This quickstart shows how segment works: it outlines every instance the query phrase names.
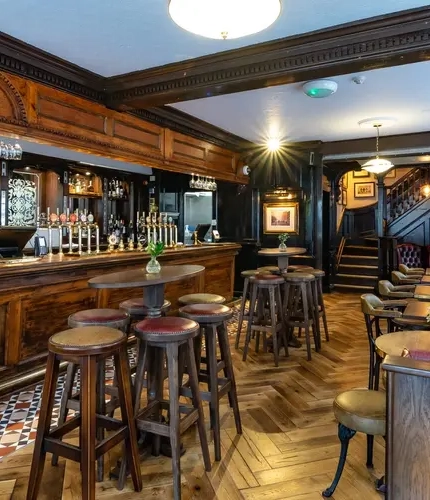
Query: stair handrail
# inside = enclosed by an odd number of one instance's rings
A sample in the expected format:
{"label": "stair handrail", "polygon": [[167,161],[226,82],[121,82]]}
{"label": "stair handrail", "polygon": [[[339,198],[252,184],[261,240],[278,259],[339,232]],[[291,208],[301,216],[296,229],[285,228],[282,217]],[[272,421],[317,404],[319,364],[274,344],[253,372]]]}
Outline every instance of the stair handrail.
{"label": "stair handrail", "polygon": [[338,249],[338,251],[336,257],[336,271],[338,270],[341,260],[345,245],[346,241],[346,237],[342,236]]}

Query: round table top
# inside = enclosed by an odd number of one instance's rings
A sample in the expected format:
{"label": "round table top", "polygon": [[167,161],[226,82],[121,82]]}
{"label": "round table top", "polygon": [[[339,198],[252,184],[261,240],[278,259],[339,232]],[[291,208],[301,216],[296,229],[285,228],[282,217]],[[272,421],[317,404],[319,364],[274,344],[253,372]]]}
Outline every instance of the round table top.
{"label": "round table top", "polygon": [[287,246],[286,250],[282,251],[278,248],[264,248],[260,250],[259,250],[258,254],[260,255],[267,256],[285,256],[300,255],[306,253],[306,248],[296,247],[289,247]]}
{"label": "round table top", "polygon": [[135,269],[102,275],[91,279],[88,282],[89,286],[95,288],[120,288],[143,287],[151,286],[176,281],[196,275],[204,271],[205,267],[198,265],[174,265],[172,266],[162,266],[160,273],[152,274],[147,273],[145,267],[141,269]]}
{"label": "round table top", "polygon": [[404,349],[415,350],[430,351],[430,331],[426,330],[417,330],[415,331],[404,331],[385,334],[380,336],[375,340],[376,348],[381,356],[389,355],[392,356],[401,356]]}

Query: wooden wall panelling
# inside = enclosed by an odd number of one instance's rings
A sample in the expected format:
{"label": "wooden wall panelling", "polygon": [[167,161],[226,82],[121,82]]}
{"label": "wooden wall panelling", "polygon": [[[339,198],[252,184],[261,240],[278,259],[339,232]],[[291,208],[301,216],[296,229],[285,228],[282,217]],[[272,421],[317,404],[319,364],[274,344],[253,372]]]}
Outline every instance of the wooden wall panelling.
{"label": "wooden wall panelling", "polygon": [[20,349],[20,343],[22,324],[22,303],[19,297],[16,299],[12,300],[8,303],[7,308],[5,330],[6,337],[5,348],[5,366],[16,364],[19,362],[21,354]]}
{"label": "wooden wall panelling", "polygon": [[7,304],[1,304],[0,307],[0,369],[5,366],[6,336],[6,331],[7,309]]}

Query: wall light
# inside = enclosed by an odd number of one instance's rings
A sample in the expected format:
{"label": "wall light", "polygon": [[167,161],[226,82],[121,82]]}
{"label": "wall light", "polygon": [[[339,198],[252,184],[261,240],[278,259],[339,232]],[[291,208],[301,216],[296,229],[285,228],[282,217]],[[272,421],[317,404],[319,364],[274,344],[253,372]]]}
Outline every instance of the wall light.
{"label": "wall light", "polygon": [[271,152],[275,152],[278,151],[281,145],[281,143],[279,139],[277,138],[269,138],[267,142],[267,147]]}
{"label": "wall light", "polygon": [[421,190],[422,190],[422,192],[425,197],[429,197],[430,195],[430,185],[426,184],[428,185],[424,185]]}

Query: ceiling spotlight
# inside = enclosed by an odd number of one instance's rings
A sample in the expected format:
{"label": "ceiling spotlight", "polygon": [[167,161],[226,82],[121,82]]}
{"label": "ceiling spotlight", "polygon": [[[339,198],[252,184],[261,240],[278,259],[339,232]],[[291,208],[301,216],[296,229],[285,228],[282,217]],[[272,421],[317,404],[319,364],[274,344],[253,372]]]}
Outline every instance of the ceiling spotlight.
{"label": "ceiling spotlight", "polygon": [[267,149],[268,147],[269,151],[274,152],[278,150],[279,150],[281,143],[279,139],[277,138],[269,138],[267,142]]}
{"label": "ceiling spotlight", "polygon": [[337,91],[338,85],[335,81],[322,79],[323,80],[317,80],[306,82],[303,86],[303,90],[305,94],[309,97],[316,98],[324,98],[329,96],[333,94]]}
{"label": "ceiling spotlight", "polygon": [[352,78],[352,82],[358,85],[360,85],[364,83],[366,79],[366,77],[364,76],[355,76]]}

